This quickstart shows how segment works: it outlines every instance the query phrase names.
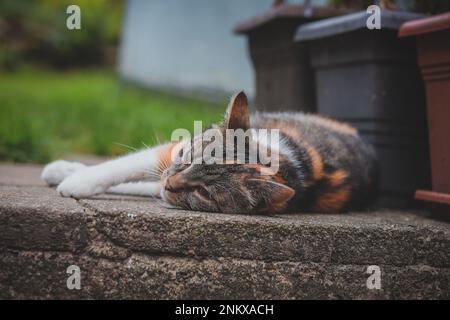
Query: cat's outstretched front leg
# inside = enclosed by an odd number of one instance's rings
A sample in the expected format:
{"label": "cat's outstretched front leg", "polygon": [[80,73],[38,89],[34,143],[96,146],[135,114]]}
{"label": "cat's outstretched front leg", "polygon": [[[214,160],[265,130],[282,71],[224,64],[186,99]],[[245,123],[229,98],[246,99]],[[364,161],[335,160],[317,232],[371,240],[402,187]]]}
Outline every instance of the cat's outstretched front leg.
{"label": "cat's outstretched front leg", "polygon": [[155,173],[159,170],[162,164],[168,165],[171,158],[170,154],[174,144],[166,144],[136,152],[120,158],[105,162],[101,164],[83,168],[70,175],[59,184],[57,190],[63,197],[85,198],[106,192],[109,188],[127,182],[140,181],[154,177]]}
{"label": "cat's outstretched front leg", "polygon": [[[67,177],[82,169],[86,168],[86,165],[81,163],[62,160],[57,160],[45,166],[40,177],[50,186],[57,186]],[[161,181],[150,181],[148,182],[132,182],[110,187],[106,192],[107,193],[130,195],[154,197],[159,197],[161,188]]]}

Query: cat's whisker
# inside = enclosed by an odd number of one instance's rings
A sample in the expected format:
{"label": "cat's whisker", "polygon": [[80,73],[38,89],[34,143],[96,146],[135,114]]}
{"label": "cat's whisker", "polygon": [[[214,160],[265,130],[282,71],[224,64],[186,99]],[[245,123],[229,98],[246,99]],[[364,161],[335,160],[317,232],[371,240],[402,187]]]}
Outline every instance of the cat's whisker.
{"label": "cat's whisker", "polygon": [[145,171],[141,171],[144,173],[150,175],[154,177],[160,178],[161,176],[162,175],[158,172],[150,170],[143,170]]}
{"label": "cat's whisker", "polygon": [[161,160],[159,160],[157,164],[157,168],[156,170],[162,173],[164,170],[165,169],[162,164]]}
{"label": "cat's whisker", "polygon": [[144,180],[143,178],[142,181],[150,180],[151,181],[159,181],[160,179],[160,177],[156,176],[151,176],[147,175]]}
{"label": "cat's whisker", "polygon": [[137,173],[142,174],[147,178],[158,180],[160,180],[162,175],[157,172],[153,171],[150,169],[145,169],[143,170],[137,171]]}
{"label": "cat's whisker", "polygon": [[115,144],[120,146],[125,147],[131,150],[135,151],[139,150],[137,148],[124,144],[117,142],[112,142]]}
{"label": "cat's whisker", "polygon": [[162,170],[161,171],[161,173],[168,168],[169,168],[170,164],[169,160],[168,160],[164,158],[160,158],[159,161],[158,165],[158,169]]}
{"label": "cat's whisker", "polygon": [[149,175],[154,175],[152,176],[160,177],[159,173],[150,171],[142,171],[145,173]]}
{"label": "cat's whisker", "polygon": [[166,168],[162,168],[161,165],[158,165],[158,167],[154,169],[155,172],[161,175],[163,174]]}
{"label": "cat's whisker", "polygon": [[160,179],[161,177],[161,175],[157,173],[149,172],[142,172],[145,174],[151,177],[157,178]]}
{"label": "cat's whisker", "polygon": [[165,161],[164,165],[164,169],[165,169],[169,168],[170,164],[168,161]]}

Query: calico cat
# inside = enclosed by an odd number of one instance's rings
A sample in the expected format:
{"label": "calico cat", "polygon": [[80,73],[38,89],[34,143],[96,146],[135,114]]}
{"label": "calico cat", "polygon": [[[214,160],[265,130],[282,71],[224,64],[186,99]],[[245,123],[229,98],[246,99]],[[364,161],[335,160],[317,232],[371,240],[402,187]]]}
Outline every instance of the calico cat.
{"label": "calico cat", "polygon": [[[223,132],[228,129],[278,129],[280,138],[278,145],[267,145],[268,141],[255,140],[256,145],[266,144],[270,152],[277,152],[279,164],[276,171],[271,172],[272,168],[268,164],[227,161],[223,164],[207,164],[203,162],[187,164],[180,160],[186,156],[181,145],[187,141],[164,144],[97,165],[88,167],[83,164],[59,160],[47,165],[42,172],[42,178],[48,185],[58,185],[57,190],[63,197],[84,198],[106,192],[147,196],[158,196],[171,205],[191,210],[231,213],[276,213],[289,211],[316,212],[340,212],[365,208],[375,199],[377,179],[377,165],[373,149],[360,138],[356,129],[346,124],[320,116],[300,113],[259,113],[249,116],[247,98],[241,91],[231,99],[223,123],[215,128]],[[191,140],[188,148],[193,148],[197,141],[203,141],[200,133]],[[190,150],[191,160],[196,157],[195,151]],[[143,182],[156,177],[157,181]]]}

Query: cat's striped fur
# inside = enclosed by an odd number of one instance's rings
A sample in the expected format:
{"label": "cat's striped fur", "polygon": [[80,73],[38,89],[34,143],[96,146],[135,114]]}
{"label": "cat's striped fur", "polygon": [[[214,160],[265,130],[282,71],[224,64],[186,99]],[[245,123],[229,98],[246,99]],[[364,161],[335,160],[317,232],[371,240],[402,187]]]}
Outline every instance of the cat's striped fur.
{"label": "cat's striped fur", "polygon": [[251,117],[251,126],[257,128],[278,128],[285,140],[283,146],[290,151],[285,150],[284,154],[288,155],[280,167],[279,175],[296,191],[295,195],[289,202],[289,208],[293,210],[327,212],[335,212],[352,209],[358,209],[368,205],[374,200],[376,193],[377,175],[375,155],[372,148],[362,140],[355,129],[349,125],[316,115],[308,115],[300,113],[262,113]]}

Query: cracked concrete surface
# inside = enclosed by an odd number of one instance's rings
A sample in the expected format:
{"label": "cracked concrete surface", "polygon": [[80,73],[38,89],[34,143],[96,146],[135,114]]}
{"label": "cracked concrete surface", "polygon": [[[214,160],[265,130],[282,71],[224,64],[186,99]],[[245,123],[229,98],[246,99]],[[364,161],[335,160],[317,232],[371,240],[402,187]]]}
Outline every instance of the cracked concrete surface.
{"label": "cracked concrete surface", "polygon": [[[2,164],[0,168],[0,298],[140,298],[157,299],[180,298],[194,299],[199,298],[276,298],[283,299],[312,298],[348,299],[423,298],[450,298],[450,224],[433,220],[424,213],[387,210],[344,214],[297,214],[266,216],[252,216],[205,213],[168,209],[158,199],[105,195],[79,201],[59,197],[54,190],[43,185],[38,178],[40,166]],[[73,263],[81,268],[81,290],[68,290],[66,284],[68,275],[65,270]],[[368,289],[365,282],[369,276],[366,272],[368,265],[380,265],[382,286],[380,290]]]}

